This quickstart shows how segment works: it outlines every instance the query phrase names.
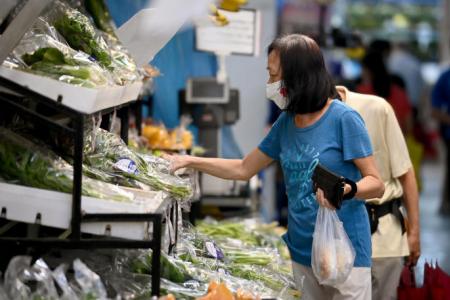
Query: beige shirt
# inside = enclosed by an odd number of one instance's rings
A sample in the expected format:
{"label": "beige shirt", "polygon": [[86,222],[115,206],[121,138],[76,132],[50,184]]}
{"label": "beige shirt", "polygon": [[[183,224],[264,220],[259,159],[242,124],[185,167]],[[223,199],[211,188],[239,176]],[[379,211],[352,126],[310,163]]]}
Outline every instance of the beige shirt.
{"label": "beige shirt", "polygon": [[[345,87],[337,87],[338,92],[340,93],[345,103],[357,111],[361,116],[365,123],[372,143],[374,158],[382,179],[385,185],[385,192],[382,198],[371,199],[367,200],[369,203],[380,204],[401,197],[403,194],[402,186],[398,178],[406,173],[412,166],[405,140],[394,112],[390,104],[382,98],[376,96],[360,94],[348,91]],[[372,257],[376,258],[383,257],[396,257],[409,255],[409,251],[407,241],[406,234],[402,235],[400,223],[396,217],[391,214],[380,217],[377,231],[372,236]]]}

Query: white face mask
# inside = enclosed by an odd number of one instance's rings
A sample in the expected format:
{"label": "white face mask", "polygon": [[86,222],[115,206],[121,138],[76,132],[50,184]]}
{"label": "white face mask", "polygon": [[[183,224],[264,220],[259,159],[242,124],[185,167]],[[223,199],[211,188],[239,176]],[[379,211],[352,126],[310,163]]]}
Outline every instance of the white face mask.
{"label": "white face mask", "polygon": [[266,97],[271,100],[281,109],[285,109],[287,105],[287,101],[286,97],[281,94],[281,81],[277,81],[275,82],[266,84]]}

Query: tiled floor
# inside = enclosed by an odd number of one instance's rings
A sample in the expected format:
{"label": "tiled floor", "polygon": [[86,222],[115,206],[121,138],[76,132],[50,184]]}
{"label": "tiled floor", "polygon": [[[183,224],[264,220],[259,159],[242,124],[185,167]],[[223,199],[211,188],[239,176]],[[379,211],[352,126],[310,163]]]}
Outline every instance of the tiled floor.
{"label": "tiled floor", "polygon": [[445,270],[450,275],[450,216],[446,217],[442,216],[438,212],[441,200],[440,196],[444,171],[442,163],[435,162],[433,163],[425,163],[422,170],[423,189],[420,200],[421,232],[421,245],[422,255],[419,261],[416,273],[418,277],[418,281],[422,283],[423,266],[425,261],[432,262],[438,262],[439,266]]}

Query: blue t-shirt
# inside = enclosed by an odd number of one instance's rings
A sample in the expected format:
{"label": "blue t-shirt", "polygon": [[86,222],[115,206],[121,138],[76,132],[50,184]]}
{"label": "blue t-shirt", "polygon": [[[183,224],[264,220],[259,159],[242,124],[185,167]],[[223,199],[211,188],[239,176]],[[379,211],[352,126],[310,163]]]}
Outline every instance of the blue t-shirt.
{"label": "blue t-shirt", "polygon": [[[432,104],[433,108],[440,110],[444,110],[446,113],[450,114],[450,69],[441,75],[435,85],[432,91]],[[450,140],[450,126],[446,125],[441,125],[441,133],[444,139]]]}
{"label": "blue t-shirt", "polygon": [[[295,124],[293,115],[283,112],[266,137],[259,146],[260,150],[275,160],[279,160],[283,170],[288,197],[288,230],[285,236],[283,237],[289,248],[292,259],[296,262],[306,266],[311,266],[311,255],[313,235],[318,208],[318,204],[313,190],[311,177],[315,166],[319,163],[332,171],[356,182],[361,178],[360,172],[351,160],[366,157],[372,154],[371,143],[364,122],[358,113],[338,100],[333,100],[328,109],[320,119],[310,126],[305,128],[298,128]],[[371,237],[367,212],[363,201],[356,199],[344,201],[341,208],[337,213],[356,251],[354,267],[371,267]]]}

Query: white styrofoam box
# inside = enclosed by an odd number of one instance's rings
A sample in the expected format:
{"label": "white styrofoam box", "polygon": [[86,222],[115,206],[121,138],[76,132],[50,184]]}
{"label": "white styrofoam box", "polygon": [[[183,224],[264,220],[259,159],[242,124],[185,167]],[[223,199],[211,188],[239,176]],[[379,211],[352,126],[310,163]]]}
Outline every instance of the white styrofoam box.
{"label": "white styrofoam box", "polygon": [[141,82],[143,81],[138,81],[124,86],[124,91],[121,98],[122,101],[132,101],[137,100],[139,94],[142,88],[143,83]]}
{"label": "white styrofoam box", "polygon": [[136,82],[126,86],[111,86],[99,88],[90,88],[82,87],[66,83],[47,77],[37,75],[19,70],[4,67],[0,65],[0,75],[32,90],[38,93],[56,101],[62,95],[62,104],[83,113],[91,114],[100,110],[126,103],[132,100],[136,100],[142,86],[142,82]]}
{"label": "white styrofoam box", "polygon": [[[66,229],[70,227],[71,216],[72,198],[72,194],[34,188],[12,184],[0,183],[0,209],[6,208],[6,219],[28,223],[35,223],[37,214],[41,215],[41,225],[52,227]],[[136,196],[136,201],[131,203],[106,200],[82,196],[82,211],[88,213],[151,213],[163,211],[169,207],[169,201],[162,192],[151,192],[137,191],[133,190]],[[106,228],[110,226],[110,235],[116,237],[132,239],[148,239],[151,232],[151,226],[146,222],[106,222],[102,223],[83,223],[81,227],[81,231],[87,233],[102,235],[106,234]]]}

